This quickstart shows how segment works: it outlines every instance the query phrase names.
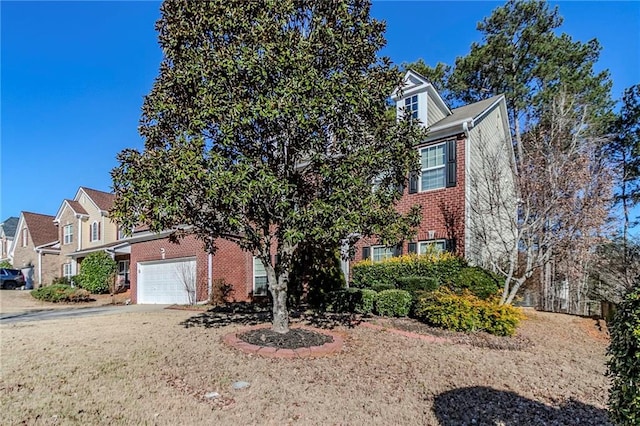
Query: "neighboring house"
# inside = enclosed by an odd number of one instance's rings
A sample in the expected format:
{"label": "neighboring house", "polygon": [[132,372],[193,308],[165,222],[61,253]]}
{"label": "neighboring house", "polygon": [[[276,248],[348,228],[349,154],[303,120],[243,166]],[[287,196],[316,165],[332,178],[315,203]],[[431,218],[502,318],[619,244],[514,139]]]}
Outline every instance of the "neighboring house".
{"label": "neighboring house", "polygon": [[114,194],[84,187],[80,187],[72,200],[63,200],[61,205],[53,221],[57,229],[61,257],[58,276],[70,278],[79,273],[82,261],[88,254],[99,251],[104,251],[111,255],[118,263],[118,277],[120,284],[125,286],[129,285],[129,245],[124,241],[123,236],[116,224],[111,221],[109,213],[114,201]]}
{"label": "neighboring house", "polygon": [[[430,83],[418,73],[409,71],[405,74],[403,91],[395,90],[391,97],[396,103],[398,116],[402,115],[406,109],[428,129],[428,138],[416,146],[420,159],[420,171],[411,175],[398,206],[400,212],[407,212],[412,205],[422,205],[422,219],[414,240],[401,242],[393,246],[384,246],[374,238],[360,240],[356,245],[356,261],[367,259],[377,261],[407,253],[423,253],[430,249],[451,251],[465,257],[473,264],[485,265],[487,250],[504,251],[503,234],[508,238],[513,224],[511,214],[516,212],[508,205],[492,221],[501,225],[490,231],[482,208],[487,203],[489,187],[499,187],[499,198],[503,203],[515,204],[515,195],[511,171],[513,154],[505,98],[501,95],[455,109],[450,109]],[[501,185],[491,185],[489,181],[495,177]]]}
{"label": "neighboring house", "polygon": [[59,276],[58,270],[60,249],[57,229],[53,222],[54,216],[28,212],[21,212],[18,222],[14,239],[12,243],[9,256],[13,259],[13,267],[22,269],[28,280],[32,277],[36,286],[48,285]]}
{"label": "neighboring house", "polygon": [[0,225],[0,261],[5,261],[13,262],[9,255],[11,245],[15,235],[19,219],[18,217],[10,217],[3,221]]}

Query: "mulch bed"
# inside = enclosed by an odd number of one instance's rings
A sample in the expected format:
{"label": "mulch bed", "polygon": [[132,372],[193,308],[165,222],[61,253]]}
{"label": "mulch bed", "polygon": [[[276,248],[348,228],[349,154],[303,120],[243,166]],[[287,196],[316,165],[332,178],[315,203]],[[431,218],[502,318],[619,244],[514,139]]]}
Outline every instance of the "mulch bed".
{"label": "mulch bed", "polygon": [[279,333],[267,328],[261,328],[248,331],[237,335],[240,340],[255,345],[263,347],[270,347],[280,349],[293,349],[306,348],[314,346],[321,346],[327,343],[333,342],[333,338],[325,334],[299,328],[292,328],[286,333]]}

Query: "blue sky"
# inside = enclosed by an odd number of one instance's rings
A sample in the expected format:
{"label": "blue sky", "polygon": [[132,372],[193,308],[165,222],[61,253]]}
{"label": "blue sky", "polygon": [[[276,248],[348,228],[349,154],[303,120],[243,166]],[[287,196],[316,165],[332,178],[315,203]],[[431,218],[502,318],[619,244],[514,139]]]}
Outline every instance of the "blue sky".
{"label": "blue sky", "polygon": [[[1,145],[0,220],[19,215],[21,210],[55,215],[63,199],[74,197],[79,185],[109,191],[111,187],[110,170],[117,165],[115,155],[124,148],[142,148],[142,142],[137,130],[143,96],[151,89],[161,58],[153,25],[159,16],[159,2],[85,1],[62,2],[2,1],[0,5],[0,91],[0,141]],[[457,56],[468,54],[470,43],[481,39],[475,25],[502,2],[375,1],[372,11],[374,16],[387,22],[387,47],[382,51],[397,64],[422,58],[429,64],[440,62],[452,64]],[[565,1],[556,2],[565,21],[562,30],[581,42],[597,37],[604,48],[597,69],[610,69],[614,83],[613,94],[617,99],[625,88],[640,81],[640,2],[587,2]]]}

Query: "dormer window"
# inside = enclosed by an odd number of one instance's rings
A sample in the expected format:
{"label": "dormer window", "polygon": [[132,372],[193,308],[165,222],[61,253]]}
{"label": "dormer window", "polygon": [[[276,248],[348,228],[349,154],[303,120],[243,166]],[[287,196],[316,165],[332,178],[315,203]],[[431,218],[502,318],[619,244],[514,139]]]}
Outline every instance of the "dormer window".
{"label": "dormer window", "polygon": [[409,111],[411,114],[411,118],[414,119],[418,119],[418,95],[413,95],[413,96],[406,98],[405,99],[405,111]]}

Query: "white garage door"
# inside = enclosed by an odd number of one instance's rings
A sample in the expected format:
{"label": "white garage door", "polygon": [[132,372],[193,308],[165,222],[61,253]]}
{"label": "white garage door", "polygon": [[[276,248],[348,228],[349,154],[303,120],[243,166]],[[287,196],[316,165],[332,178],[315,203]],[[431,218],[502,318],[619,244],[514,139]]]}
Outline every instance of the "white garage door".
{"label": "white garage door", "polygon": [[[164,261],[144,262],[137,263],[137,303],[142,304],[188,304],[195,301],[196,261],[194,258],[183,258]],[[190,300],[190,293],[191,292],[192,300]]]}

